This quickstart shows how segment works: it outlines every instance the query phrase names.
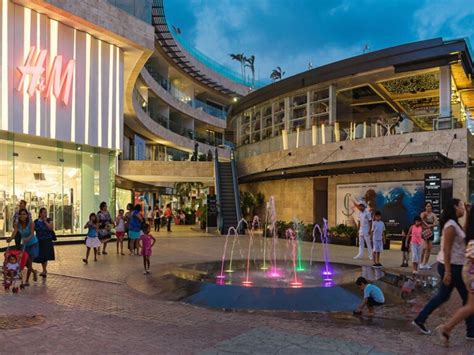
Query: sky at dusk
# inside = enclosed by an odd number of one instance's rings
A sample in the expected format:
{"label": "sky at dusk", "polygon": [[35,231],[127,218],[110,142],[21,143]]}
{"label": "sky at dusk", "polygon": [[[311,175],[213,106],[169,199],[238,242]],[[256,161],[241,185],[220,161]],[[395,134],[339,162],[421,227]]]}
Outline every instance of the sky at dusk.
{"label": "sky at dusk", "polygon": [[240,66],[238,62],[231,60],[229,53],[243,53],[247,56],[255,55],[256,77],[262,79],[268,79],[273,68],[281,66],[288,76],[308,69],[308,62],[315,67],[342,59],[361,54],[367,44],[370,51],[415,41],[439,37],[446,39],[466,37],[474,44],[474,0],[359,0],[355,1],[339,0],[165,0],[165,11],[169,24],[179,28],[184,39],[210,58],[239,72]]}

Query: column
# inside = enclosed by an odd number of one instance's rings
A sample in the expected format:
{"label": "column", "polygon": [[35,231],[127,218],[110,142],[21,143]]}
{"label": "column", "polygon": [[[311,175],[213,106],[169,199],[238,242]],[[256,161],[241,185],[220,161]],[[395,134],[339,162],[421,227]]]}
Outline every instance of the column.
{"label": "column", "polygon": [[447,118],[451,117],[451,75],[450,66],[448,65],[446,66],[440,67],[439,88],[439,98],[440,96],[439,105],[439,118]]}

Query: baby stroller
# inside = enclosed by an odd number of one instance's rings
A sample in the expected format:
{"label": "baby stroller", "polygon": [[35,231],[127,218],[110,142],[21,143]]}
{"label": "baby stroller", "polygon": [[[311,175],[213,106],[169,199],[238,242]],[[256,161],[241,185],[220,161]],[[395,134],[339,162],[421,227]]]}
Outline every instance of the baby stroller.
{"label": "baby stroller", "polygon": [[[18,293],[19,289],[23,289],[25,287],[23,285],[22,272],[25,267],[27,261],[29,256],[24,247],[20,250],[11,249],[8,243],[7,249],[5,253],[5,257],[2,270],[3,271],[4,279],[3,285],[5,290],[9,290],[11,288],[13,293]],[[13,260],[18,264],[19,268],[15,269],[10,269],[6,266],[10,264]]]}

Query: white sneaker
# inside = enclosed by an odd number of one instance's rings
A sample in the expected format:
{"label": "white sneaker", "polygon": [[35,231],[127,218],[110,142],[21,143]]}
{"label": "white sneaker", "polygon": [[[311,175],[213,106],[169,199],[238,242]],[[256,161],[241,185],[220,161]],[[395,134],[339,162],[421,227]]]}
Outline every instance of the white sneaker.
{"label": "white sneaker", "polygon": [[420,270],[425,270],[425,264],[420,264],[418,268]]}
{"label": "white sneaker", "polygon": [[425,264],[425,269],[427,270],[431,270],[432,268],[433,267],[429,264]]}
{"label": "white sneaker", "polygon": [[373,257],[369,257],[369,260],[372,261],[373,261]]}
{"label": "white sneaker", "polygon": [[362,259],[363,257],[359,255],[355,255],[357,256],[353,257],[353,259]]}
{"label": "white sneaker", "polygon": [[148,274],[148,271],[144,271],[143,274],[146,275]]}

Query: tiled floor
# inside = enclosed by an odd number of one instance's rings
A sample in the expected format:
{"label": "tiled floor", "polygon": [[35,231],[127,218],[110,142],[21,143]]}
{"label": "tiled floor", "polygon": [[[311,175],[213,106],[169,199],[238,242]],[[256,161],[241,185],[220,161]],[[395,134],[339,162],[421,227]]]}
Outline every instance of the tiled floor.
{"label": "tiled floor", "polygon": [[[110,255],[100,256],[99,261],[85,266],[81,261],[86,247],[78,245],[56,247],[57,260],[50,265],[48,279],[39,281],[20,294],[0,293],[0,316],[12,315],[29,316],[40,315],[44,317],[44,322],[20,329],[2,330],[0,334],[0,353],[154,353],[265,353],[375,354],[388,353],[439,354],[446,353],[446,349],[439,346],[436,337],[419,335],[409,323],[413,315],[420,307],[420,301],[386,307],[373,321],[360,320],[349,314],[304,314],[261,312],[227,312],[190,306],[182,303],[164,301],[155,296],[156,292],[142,273],[142,261],[140,257],[115,255],[114,245],[109,246]],[[152,260],[152,272],[159,272],[171,264],[217,260],[221,258],[225,238],[203,235],[188,229],[174,231],[171,236],[160,231]],[[355,261],[351,258],[357,251],[352,247],[330,246],[330,254],[333,261],[368,265],[368,260]],[[449,353],[470,353],[472,349],[462,336],[464,330],[461,324],[453,335],[454,345]],[[459,305],[459,297],[454,295],[448,305],[432,316],[430,326],[437,325]],[[393,250],[383,254],[383,262],[387,267],[400,265],[400,252]],[[302,257],[309,258],[311,244],[304,244]],[[322,261],[318,244],[315,251],[315,258]],[[240,244],[243,248],[247,245],[247,239],[242,237]]]}

